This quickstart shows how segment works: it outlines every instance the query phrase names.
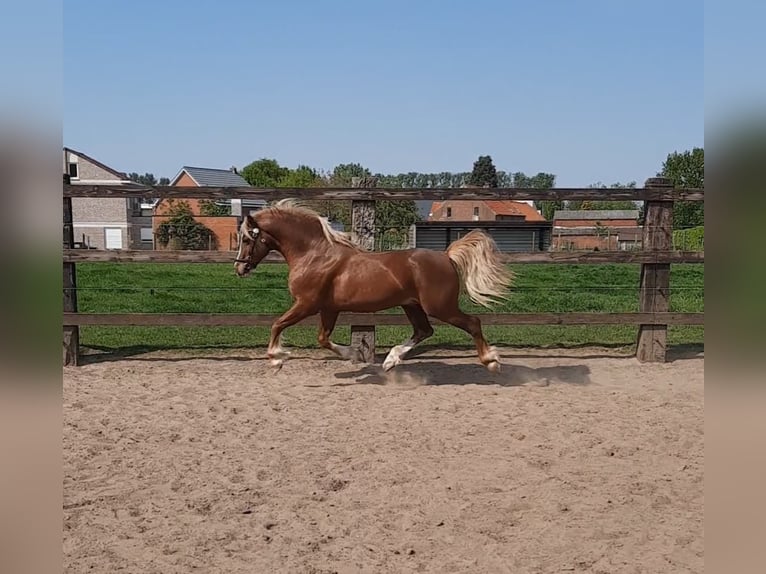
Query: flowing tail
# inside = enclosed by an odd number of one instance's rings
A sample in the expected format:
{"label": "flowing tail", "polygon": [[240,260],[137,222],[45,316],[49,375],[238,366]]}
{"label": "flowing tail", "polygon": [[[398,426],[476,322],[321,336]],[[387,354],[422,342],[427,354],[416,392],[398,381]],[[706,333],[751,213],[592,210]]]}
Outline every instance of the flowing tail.
{"label": "flowing tail", "polygon": [[500,254],[494,241],[488,234],[476,229],[457,240],[448,246],[446,253],[457,269],[464,289],[473,302],[488,307],[498,299],[506,298],[508,291],[516,275],[501,261]]}

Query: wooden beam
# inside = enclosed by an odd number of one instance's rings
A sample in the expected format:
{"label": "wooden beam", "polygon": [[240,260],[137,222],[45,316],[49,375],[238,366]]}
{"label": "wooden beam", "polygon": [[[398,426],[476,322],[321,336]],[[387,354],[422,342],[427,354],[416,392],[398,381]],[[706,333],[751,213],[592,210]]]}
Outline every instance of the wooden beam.
{"label": "wooden beam", "polygon": [[[588,313],[503,313],[495,314],[483,313],[478,315],[483,325],[506,326],[535,325],[704,325],[704,313],[677,313],[673,312],[643,313],[607,313],[592,312]],[[240,326],[246,327],[269,326],[281,315],[275,314],[237,314],[191,313],[78,313],[64,312],[62,324],[72,326],[95,325],[124,326]],[[410,325],[406,315],[399,313],[342,313],[338,319],[338,325],[377,326],[400,326]],[[298,324],[306,326],[318,326],[318,316],[311,316]],[[432,324],[445,325],[434,319]]]}
{"label": "wooden beam", "polygon": [[[704,263],[704,252],[658,251],[646,252],[638,251],[556,251],[546,252],[505,253],[501,257],[507,264],[571,264],[642,263]],[[63,249],[63,258],[64,262],[125,262],[150,263],[231,263],[236,255],[234,251],[193,251],[153,250],[105,250]],[[284,259],[279,254],[273,254],[264,259],[261,263],[285,263]]]}
{"label": "wooden beam", "polygon": [[320,200],[420,200],[443,201],[448,199],[457,200],[573,200],[609,201],[620,200],[667,201],[704,201],[704,189],[696,188],[649,187],[628,189],[562,188],[541,189],[527,188],[385,188],[376,187],[368,189],[338,187],[304,188],[209,187],[121,185],[90,185],[64,184],[63,197],[102,197],[121,198],[136,197],[148,199],[164,198],[207,199],[259,199],[269,201],[285,198]]}
{"label": "wooden beam", "polygon": [[[351,235],[355,243],[368,251],[375,251],[375,233],[376,203],[374,199],[352,200],[352,208]],[[351,347],[360,351],[363,362],[374,363],[376,338],[375,325],[351,324]],[[371,177],[356,177],[351,181],[354,189],[368,189],[375,188],[377,184],[377,178]]]}
{"label": "wooden beam", "polygon": [[[77,299],[77,285],[75,263],[64,261],[63,266],[63,312],[68,313],[74,313],[78,312]],[[75,325],[63,325],[63,366],[77,366],[79,362],[79,327]],[[63,241],[66,248],[72,249],[74,242],[72,204],[72,198],[63,198]],[[66,182],[68,176],[64,174]]]}
{"label": "wooden beam", "polygon": [[[644,263],[641,267],[639,312],[657,314],[666,313],[669,308],[670,284],[670,263]],[[670,250],[672,244],[672,225],[673,201],[649,201],[646,205],[646,213],[643,240],[643,248],[647,253]],[[636,355],[640,362],[664,362],[666,357],[667,324],[654,322],[640,325],[637,342]],[[645,185],[660,188],[671,188],[673,183],[667,178],[650,178]]]}

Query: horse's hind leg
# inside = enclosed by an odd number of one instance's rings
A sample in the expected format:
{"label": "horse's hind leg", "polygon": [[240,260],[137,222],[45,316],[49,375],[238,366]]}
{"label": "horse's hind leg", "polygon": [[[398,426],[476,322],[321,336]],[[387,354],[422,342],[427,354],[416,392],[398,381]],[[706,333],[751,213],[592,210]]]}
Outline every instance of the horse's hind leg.
{"label": "horse's hind leg", "polygon": [[467,314],[461,311],[456,303],[448,306],[446,309],[438,308],[431,308],[427,309],[430,315],[442,321],[450,324],[463,330],[472,336],[481,363],[486,366],[488,370],[495,372],[500,370],[499,356],[496,350],[488,345],[482,331],[481,321],[478,317]]}
{"label": "horse's hind leg", "polygon": [[359,351],[349,346],[340,345],[333,342],[330,338],[336,324],[339,313],[335,311],[330,311],[322,310],[320,313],[320,324],[318,336],[318,342],[322,347],[332,351],[339,356],[348,360],[362,360]]}
{"label": "horse's hind leg", "polygon": [[401,345],[397,345],[391,349],[383,363],[383,369],[387,371],[401,363],[405,355],[409,352],[418,344],[429,337],[433,334],[433,329],[424,310],[420,305],[416,304],[401,305],[413,327],[413,334],[410,339]]}

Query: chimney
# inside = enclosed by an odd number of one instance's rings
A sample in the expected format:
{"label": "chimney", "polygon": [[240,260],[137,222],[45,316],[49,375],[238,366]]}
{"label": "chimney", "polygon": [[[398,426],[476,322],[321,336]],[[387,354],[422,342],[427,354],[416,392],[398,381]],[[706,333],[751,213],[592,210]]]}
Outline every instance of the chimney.
{"label": "chimney", "polygon": [[231,166],[229,169],[230,172],[237,174],[238,172],[236,167],[235,166]]}

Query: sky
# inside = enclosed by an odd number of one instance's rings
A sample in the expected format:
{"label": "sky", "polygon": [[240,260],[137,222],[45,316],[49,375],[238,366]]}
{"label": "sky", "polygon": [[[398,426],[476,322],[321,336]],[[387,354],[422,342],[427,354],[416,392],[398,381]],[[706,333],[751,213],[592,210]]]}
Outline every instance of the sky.
{"label": "sky", "polygon": [[544,1],[458,0],[307,0],[194,2],[133,0],[104,2],[67,0],[63,8],[63,143],[120,170],[172,177],[185,165],[227,168],[268,156],[291,168],[302,164],[327,171],[340,163],[360,162],[374,173],[469,171],[479,155],[491,155],[498,170],[554,173],[559,188],[644,180],[657,174],[667,154],[704,146],[705,108],[705,20],[701,0],[548,0]]}

